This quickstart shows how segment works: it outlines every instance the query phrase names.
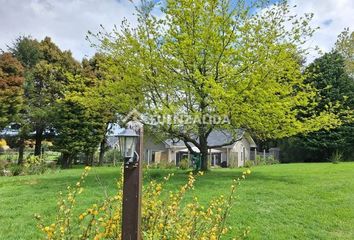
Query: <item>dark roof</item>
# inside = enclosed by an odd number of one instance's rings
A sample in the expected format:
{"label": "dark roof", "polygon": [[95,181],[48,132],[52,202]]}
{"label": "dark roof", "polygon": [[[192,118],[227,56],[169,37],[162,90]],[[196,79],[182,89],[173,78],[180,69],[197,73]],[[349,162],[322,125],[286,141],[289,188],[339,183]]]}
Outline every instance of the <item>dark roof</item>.
{"label": "dark roof", "polygon": [[213,131],[212,131],[208,137],[207,141],[209,146],[213,146],[220,145],[231,142],[234,139],[239,139],[243,137],[244,131],[245,130],[237,129],[236,134],[236,136],[232,136],[231,132],[219,130]]}
{"label": "dark roof", "polygon": [[8,137],[17,136],[19,134],[19,130],[17,129],[13,129],[8,127],[6,128],[1,131],[0,132],[0,136],[10,136]]}
{"label": "dark roof", "polygon": [[[234,138],[233,137],[231,133],[225,130],[218,130],[212,131],[209,135],[207,140],[209,146],[215,146],[225,144],[230,142],[234,139],[237,139],[242,138],[243,135],[245,131],[241,129],[238,129]],[[183,141],[175,139],[174,140],[170,139],[166,139],[168,140],[165,140],[165,143],[171,146],[181,147],[185,147],[185,145]]]}

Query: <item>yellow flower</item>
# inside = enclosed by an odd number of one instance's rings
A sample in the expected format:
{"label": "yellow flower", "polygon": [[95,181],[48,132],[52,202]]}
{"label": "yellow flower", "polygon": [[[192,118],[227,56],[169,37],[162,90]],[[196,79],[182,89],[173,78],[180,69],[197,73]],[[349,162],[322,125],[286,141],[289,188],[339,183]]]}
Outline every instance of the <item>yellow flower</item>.
{"label": "yellow flower", "polygon": [[249,169],[247,169],[246,172],[247,174],[251,174],[251,170]]}
{"label": "yellow flower", "polygon": [[82,213],[79,217],[80,220],[83,220],[84,219],[84,215]]}

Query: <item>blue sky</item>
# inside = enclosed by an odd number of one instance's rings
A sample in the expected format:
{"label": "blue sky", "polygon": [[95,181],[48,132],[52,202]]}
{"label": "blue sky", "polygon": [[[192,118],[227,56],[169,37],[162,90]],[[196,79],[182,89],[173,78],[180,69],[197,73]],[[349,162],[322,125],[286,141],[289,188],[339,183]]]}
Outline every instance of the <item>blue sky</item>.
{"label": "blue sky", "polygon": [[[124,16],[134,25],[136,21],[133,14],[134,10],[134,6],[132,2],[125,0],[63,0],[59,1],[55,0],[0,0],[0,48],[3,49],[20,35],[29,35],[42,40],[45,36],[49,36],[63,49],[70,49],[73,53],[74,57],[79,60],[86,56],[91,56],[95,50],[91,48],[85,38],[87,31],[98,32],[100,23],[107,29],[111,29],[115,23],[119,25]],[[315,15],[312,24],[320,27],[311,41],[308,43],[310,47],[319,46],[322,51],[329,51],[333,46],[339,33],[346,27],[354,28],[354,0],[290,0],[290,5],[298,5],[292,13],[301,15],[307,12],[313,12]],[[315,51],[310,58],[316,57]]]}

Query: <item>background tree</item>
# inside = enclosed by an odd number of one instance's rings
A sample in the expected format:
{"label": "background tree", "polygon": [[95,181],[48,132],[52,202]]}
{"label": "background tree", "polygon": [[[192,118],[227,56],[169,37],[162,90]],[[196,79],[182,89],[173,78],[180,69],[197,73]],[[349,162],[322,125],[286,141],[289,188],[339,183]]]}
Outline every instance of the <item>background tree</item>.
{"label": "background tree", "polygon": [[11,53],[2,53],[0,56],[0,130],[1,130],[11,123],[17,121],[19,113],[23,106],[23,94],[24,70],[22,65],[17,59],[13,57]]}
{"label": "background tree", "polygon": [[354,77],[354,32],[350,32],[349,28],[346,28],[338,37],[338,39],[335,45],[335,50],[339,52],[343,57],[345,62],[346,70],[351,77]]}
{"label": "background tree", "polygon": [[8,49],[12,54],[17,59],[21,62],[24,67],[24,73],[25,79],[23,87],[24,92],[24,96],[23,111],[22,110],[20,116],[17,120],[16,123],[19,128],[19,134],[15,138],[17,139],[12,139],[15,147],[18,147],[18,164],[22,164],[24,156],[25,145],[25,141],[30,138],[30,133],[34,130],[32,124],[30,120],[30,110],[28,89],[31,85],[32,77],[32,73],[33,69],[38,62],[43,58],[43,54],[40,49],[40,43],[35,39],[29,36],[19,36],[14,42]]}
{"label": "background tree", "polygon": [[[332,156],[338,152],[344,153],[344,156],[349,158],[354,152],[354,137],[353,133],[354,129],[353,119],[354,101],[354,81],[349,76],[347,72],[344,58],[337,51],[325,54],[309,65],[306,70],[307,74],[306,82],[312,84],[318,91],[317,95],[320,103],[316,106],[315,111],[320,112],[324,111],[328,108],[336,105],[340,102],[340,107],[335,110],[337,115],[341,118],[343,125],[334,129],[328,130],[322,130],[304,135],[300,135],[283,143],[285,158],[292,158],[288,155],[302,155],[302,161],[328,161]],[[298,161],[299,159],[293,159]]]}
{"label": "background tree", "polygon": [[[67,168],[71,166],[73,160],[79,152],[86,153],[87,156],[92,156],[101,140],[102,136],[100,133],[104,130],[104,126],[101,121],[100,113],[98,112],[91,111],[79,103],[70,99],[66,99],[60,101],[55,110],[56,117],[53,125],[58,133],[55,139],[54,144],[55,148],[62,153],[61,165],[63,168]],[[92,164],[92,158],[90,162],[85,162],[88,164]]]}
{"label": "background tree", "polygon": [[74,60],[70,51],[62,51],[47,37],[39,43],[38,41],[27,37],[19,37],[10,49],[15,56],[20,60],[26,68],[25,95],[25,99],[27,110],[27,114],[26,118],[31,126],[31,128],[35,133],[35,146],[34,155],[41,155],[41,144],[44,137],[45,130],[51,126],[52,118],[51,113],[53,109],[53,104],[59,99],[63,98],[64,94],[64,87],[68,82],[66,75],[69,72],[73,73],[77,71],[79,67],[79,63]]}
{"label": "background tree", "polygon": [[[216,129],[228,130],[234,138],[231,142],[237,141],[237,129],[242,128],[262,138],[276,138],[294,135],[300,132],[309,132],[341,123],[334,114],[327,111],[309,113],[316,104],[313,98],[315,94],[313,89],[305,83],[297,56],[304,53],[302,46],[308,37],[312,35],[313,29],[309,27],[310,15],[300,18],[289,16],[289,6],[284,2],[271,6],[262,5],[262,1],[238,1],[188,0],[168,1],[161,11],[163,18],[158,18],[152,14],[156,9],[153,1],[142,1],[142,6],[138,8],[138,28],[132,28],[123,21],[122,31],[115,31],[111,34],[98,34],[101,51],[111,56],[117,64],[121,75],[126,83],[133,79],[136,86],[142,87],[145,99],[142,105],[147,115],[155,116],[184,114],[198,120],[208,116],[227,116],[231,123],[216,125],[212,123],[197,121],[191,124],[172,122],[157,125],[157,131],[165,133],[170,137],[182,140],[192,152],[191,143],[201,151],[203,171],[207,169],[207,156],[208,148],[222,147],[210,145],[207,141],[209,134]],[[307,112],[302,117],[298,117],[300,112]],[[258,12],[254,9],[267,7]],[[290,29],[284,26],[291,24]]]}
{"label": "background tree", "polygon": [[99,129],[102,129],[101,136],[98,164],[102,166],[104,159],[104,155],[107,148],[106,141],[106,135],[109,129],[110,123],[116,122],[116,110],[112,109],[113,105],[108,100],[105,94],[103,94],[100,90],[106,81],[104,71],[104,63],[106,60],[104,55],[96,53],[91,59],[84,59],[82,62],[82,75],[87,78],[90,79],[89,84],[90,88],[86,89],[86,94],[84,94],[85,97],[81,99],[82,104],[86,105],[91,108],[94,107],[100,114],[101,124],[104,126]]}
{"label": "background tree", "polygon": [[96,116],[89,121],[96,121],[97,125],[96,133],[100,138],[99,165],[103,163],[106,147],[106,135],[109,130],[110,123],[116,123],[118,115],[127,113],[131,108],[131,106],[136,106],[139,101],[141,101],[142,97],[141,91],[137,85],[133,86],[132,82],[124,82],[122,76],[122,71],[119,70],[124,61],[123,56],[118,64],[111,57],[101,53],[97,53],[90,59],[84,59],[82,63],[82,70],[74,77],[78,79],[73,82],[78,83],[81,81],[80,88],[75,87],[69,91],[66,91],[66,99],[70,99],[85,107],[85,109],[91,113],[91,116]]}

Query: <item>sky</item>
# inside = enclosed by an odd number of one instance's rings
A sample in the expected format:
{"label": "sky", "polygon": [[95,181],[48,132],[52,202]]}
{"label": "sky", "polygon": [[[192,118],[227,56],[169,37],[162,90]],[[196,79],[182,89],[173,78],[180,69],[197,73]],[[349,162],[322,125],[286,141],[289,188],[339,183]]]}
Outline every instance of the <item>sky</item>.
{"label": "sky", "polygon": [[[75,59],[80,60],[84,57],[91,57],[95,51],[85,39],[88,31],[95,32],[99,32],[101,23],[108,30],[112,29],[115,23],[118,27],[121,21],[126,17],[133,26],[137,23],[134,14],[134,5],[131,1],[125,0],[14,0],[0,0],[0,49],[6,50],[6,46],[11,44],[18,36],[25,35],[29,35],[40,40],[49,35],[59,47],[64,50],[71,50]],[[310,47],[318,46],[323,52],[330,51],[334,44],[338,35],[345,27],[349,27],[353,32],[354,26],[354,0],[290,0],[289,4],[298,6],[292,11],[299,16],[310,12],[314,13],[314,18],[311,25],[321,27],[315,34],[309,43]],[[315,58],[317,55],[314,50],[308,58]]]}

